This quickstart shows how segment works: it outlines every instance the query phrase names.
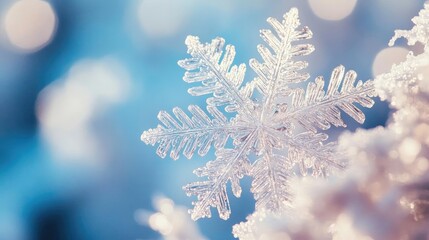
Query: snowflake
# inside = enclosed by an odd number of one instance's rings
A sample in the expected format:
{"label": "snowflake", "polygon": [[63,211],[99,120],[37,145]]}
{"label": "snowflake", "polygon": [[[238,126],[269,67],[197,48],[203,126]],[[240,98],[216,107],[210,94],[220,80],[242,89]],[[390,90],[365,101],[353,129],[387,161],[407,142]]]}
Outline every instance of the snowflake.
{"label": "snowflake", "polygon": [[424,47],[424,53],[409,53],[406,60],[391,67],[391,71],[379,75],[374,79],[375,91],[392,106],[392,113],[387,126],[366,130],[360,130],[353,133],[342,134],[339,139],[339,145],[348,160],[348,167],[343,176],[335,176],[327,181],[322,181],[315,179],[295,179],[291,186],[294,197],[294,209],[285,213],[275,214],[258,211],[247,217],[246,221],[233,226],[234,237],[244,240],[271,239],[429,239],[429,167],[428,163],[429,149],[429,70],[429,1],[417,17],[413,17],[414,27],[410,30],[397,30],[389,45],[393,45],[397,38],[404,37],[410,45],[420,45]]}
{"label": "snowflake", "polygon": [[162,236],[164,240],[178,240],[183,239],[202,240],[206,240],[207,238],[201,234],[195,222],[190,219],[187,210],[184,206],[176,205],[171,199],[161,196],[155,196],[153,199],[153,204],[157,212],[151,212],[144,209],[140,209],[135,212],[135,218],[138,223],[144,226],[148,226],[153,230],[159,232]]}
{"label": "snowflake", "polygon": [[[243,86],[246,68],[244,64],[237,66],[232,64],[236,53],[233,45],[227,45],[224,49],[225,41],[221,38],[214,38],[211,43],[201,44],[198,37],[188,36],[186,42],[191,57],[177,62],[186,72],[183,78],[185,82],[200,85],[191,87],[188,91],[193,96],[212,94],[207,100],[207,113],[198,106],[192,105],[188,107],[189,115],[179,108],[173,108],[174,117],[163,110],[157,115],[162,124],[156,128],[143,132],[141,139],[147,144],[159,144],[157,154],[163,158],[170,152],[170,158],[177,159],[182,151],[184,157],[191,158],[196,151],[201,156],[206,155],[213,144],[215,150],[216,159],[208,162],[205,166],[194,171],[197,176],[207,179],[184,186],[187,196],[196,195],[198,199],[190,213],[194,220],[204,217],[211,217],[210,207],[216,207],[221,218],[228,219],[231,212],[227,192],[227,183],[230,182],[233,194],[238,198],[242,192],[239,182],[243,176],[248,175],[253,179],[251,190],[256,201],[256,210],[281,211],[291,206],[291,196],[289,192],[288,178],[298,170],[304,175],[310,173],[314,176],[327,176],[331,170],[344,168],[344,164],[335,153],[336,143],[325,143],[328,137],[325,133],[317,132],[335,126],[346,126],[341,117],[341,110],[360,123],[364,123],[365,117],[361,110],[353,104],[357,103],[368,108],[373,105],[374,87],[372,81],[355,83],[357,75],[354,71],[345,72],[343,65],[334,68],[326,93],[324,77],[317,77],[315,81],[308,84],[306,89],[301,88],[299,84],[307,80],[310,74],[302,72],[309,65],[304,61],[296,60],[297,57],[308,55],[314,51],[313,45],[295,43],[312,38],[312,33],[308,27],[298,29],[300,25],[297,9],[293,8],[285,14],[282,22],[270,17],[267,21],[276,33],[269,30],[261,30],[261,36],[267,45],[259,45],[258,50],[264,62],[252,58],[248,64],[258,76]],[[229,120],[218,107],[224,107],[225,112],[236,115]]]}

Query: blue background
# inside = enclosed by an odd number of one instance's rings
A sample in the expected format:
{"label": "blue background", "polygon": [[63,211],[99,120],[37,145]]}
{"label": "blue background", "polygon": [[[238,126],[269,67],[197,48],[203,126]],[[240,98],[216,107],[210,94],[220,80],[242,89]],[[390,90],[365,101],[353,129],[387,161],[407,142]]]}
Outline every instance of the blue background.
{"label": "blue background", "polygon": [[[177,60],[187,57],[184,41],[188,34],[198,35],[203,42],[220,35],[236,47],[237,53],[235,63],[248,63],[248,58],[257,57],[256,45],[260,42],[259,29],[267,27],[266,18],[271,16],[279,18],[293,6],[299,7],[302,24],[310,27],[315,35],[312,41],[317,50],[307,58],[310,64],[308,70],[313,78],[318,75],[329,77],[331,70],[340,64],[357,71],[360,79],[366,80],[372,78],[371,68],[374,57],[381,49],[385,48],[395,29],[409,29],[412,25],[411,18],[416,15],[423,4],[422,0],[407,4],[404,0],[384,1],[370,1],[358,0],[355,10],[349,17],[340,21],[325,21],[314,15],[306,1],[298,0],[233,0],[202,1],[174,0],[175,11],[182,11],[184,18],[180,28],[174,33],[162,36],[150,35],[140,27],[136,11],[139,1],[125,0],[52,0],[51,3],[57,15],[58,23],[56,33],[51,43],[36,53],[22,53],[16,51],[8,45],[0,45],[0,239],[156,239],[161,237],[147,227],[139,225],[134,218],[134,212],[138,209],[152,209],[152,196],[162,194],[171,198],[178,204],[189,206],[192,200],[182,192],[182,186],[196,179],[191,171],[212,158],[212,153],[204,158],[196,156],[191,160],[181,158],[177,161],[159,158],[155,153],[156,148],[146,145],[140,141],[141,131],[155,127],[158,123],[156,116],[159,110],[171,110],[175,105],[185,108],[190,104],[204,105],[204,98],[191,97],[187,93],[187,84],[181,80],[184,71],[177,66]],[[94,135],[99,142],[104,155],[101,166],[97,167],[71,164],[61,165],[43,139],[36,113],[36,99],[41,90],[64,76],[75,63],[83,59],[100,59],[106,57],[117,59],[130,75],[130,90],[125,100],[108,108],[93,120]],[[198,221],[202,233],[211,239],[232,239],[231,228],[233,224],[244,220],[253,210],[253,198],[249,191],[250,181],[246,178],[243,182],[243,196],[239,199],[231,197],[232,216],[228,221],[220,220],[214,210],[212,218]],[[369,128],[385,124],[389,109],[386,104],[378,101],[374,109],[366,110],[367,120],[362,127]],[[162,16],[168,21],[170,16],[157,7],[150,11]],[[1,0],[0,8],[3,12],[15,1]],[[356,129],[357,124],[350,122],[350,130]],[[156,17],[151,24],[157,26]]]}

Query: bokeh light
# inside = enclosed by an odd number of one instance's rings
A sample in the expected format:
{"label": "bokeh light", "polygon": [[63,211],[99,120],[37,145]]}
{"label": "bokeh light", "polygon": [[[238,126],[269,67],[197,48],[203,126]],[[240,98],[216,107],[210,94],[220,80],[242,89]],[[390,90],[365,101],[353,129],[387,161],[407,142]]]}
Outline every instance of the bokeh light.
{"label": "bokeh light", "polygon": [[372,12],[374,20],[375,20],[374,25],[382,29],[387,29],[391,28],[390,31],[401,26],[404,22],[402,18],[398,17],[392,17],[395,16],[407,16],[410,18],[416,14],[416,9],[421,8],[422,1],[395,1],[394,3],[390,0],[375,0],[370,2],[372,7],[370,10]]}
{"label": "bokeh light", "polygon": [[[305,72],[311,73],[310,82],[320,75],[328,77],[333,67],[342,64],[356,71],[363,81],[372,74],[372,61],[379,51],[385,48],[395,29],[409,29],[412,25],[411,18],[417,14],[425,0],[407,1],[375,0],[371,1],[341,0],[290,0],[286,1],[240,0],[199,1],[193,0],[0,0],[0,144],[0,224],[0,239],[74,239],[164,239],[182,234],[180,239],[196,239],[187,236],[200,234],[214,240],[232,239],[231,225],[243,221],[254,209],[254,196],[248,191],[243,191],[241,199],[231,198],[232,215],[229,221],[220,220],[214,209],[212,219],[193,222],[187,212],[195,198],[188,198],[181,187],[197,178],[191,171],[214,159],[213,154],[191,161],[160,161],[154,148],[138,140],[143,130],[156,127],[159,122],[156,116],[160,109],[170,112],[176,106],[184,109],[190,104],[205,106],[205,97],[194,98],[185,93],[190,86],[181,80],[184,71],[176,64],[178,59],[188,58],[184,41],[186,35],[197,35],[205,43],[218,36],[225,38],[227,43],[235,45],[237,53],[234,64],[247,63],[250,58],[259,57],[256,45],[263,42],[259,36],[259,29],[269,27],[265,20],[269,17],[279,18],[293,6],[299,9],[302,26],[309,26],[315,36],[305,43],[315,44],[316,52],[302,60],[311,63]],[[377,102],[372,110],[365,112],[368,117],[364,128],[385,124],[389,109],[386,103]],[[152,226],[165,227],[166,236],[150,227],[148,218],[158,211],[165,217],[152,217]],[[413,142],[405,142],[402,149],[397,148],[396,155],[412,154],[408,148]],[[162,199],[151,205],[151,198],[157,194],[169,195],[173,201]],[[427,158],[421,158],[417,170],[424,171],[429,167]],[[245,81],[251,81],[255,74],[249,66]],[[251,188],[251,178],[246,178],[242,181],[244,188]],[[315,199],[302,197],[296,200],[303,205]],[[417,132],[426,139],[426,126],[422,126]],[[419,71],[422,77],[429,76],[428,67]],[[334,129],[333,138],[342,131]],[[327,21],[332,18],[336,20],[343,17],[344,21]],[[348,125],[353,132],[357,125]]]}
{"label": "bokeh light", "polygon": [[155,213],[149,217],[149,226],[153,229],[160,232],[161,234],[166,235],[170,234],[172,230],[172,226],[171,224],[165,215],[161,213]]}
{"label": "bokeh light", "polygon": [[322,19],[327,20],[335,21],[337,20],[341,20],[345,18],[351,14],[356,6],[357,0],[309,0],[310,9],[311,8],[315,15]]}
{"label": "bokeh light", "polygon": [[377,54],[374,60],[372,67],[373,76],[377,76],[379,74],[388,72],[393,64],[397,64],[405,60],[407,55],[409,51],[408,49],[401,47],[390,47],[382,50]]}
{"label": "bokeh light", "polygon": [[142,225],[148,226],[155,231],[159,232],[165,240],[193,239],[194,240],[207,240],[199,231],[195,222],[190,218],[186,207],[176,205],[171,199],[164,197],[158,196],[153,199],[153,204],[157,212],[152,212],[141,209],[137,210],[134,215],[136,222]]}
{"label": "bokeh light", "polygon": [[141,0],[141,1],[137,9],[138,18],[140,26],[147,35],[151,37],[165,37],[173,35],[179,31],[184,24],[187,19],[187,16],[189,12],[189,6],[180,1],[168,0]]}
{"label": "bokeh light", "polygon": [[53,152],[57,159],[71,161],[74,163],[81,161],[87,164],[98,164],[102,156],[102,152],[99,148],[97,139],[91,131],[92,121],[94,117],[112,104],[116,103],[125,98],[129,87],[129,78],[127,73],[119,63],[112,59],[103,59],[98,61],[90,60],[83,60],[75,64],[64,79],[53,83],[41,92],[38,101],[38,109],[37,113],[41,126],[42,133],[50,148]]}
{"label": "bokeh light", "polygon": [[400,146],[398,150],[400,155],[400,159],[406,164],[411,164],[421,150],[422,146],[421,146],[420,142],[412,138],[407,138],[405,139],[404,139]]}
{"label": "bokeh light", "polygon": [[53,8],[48,2],[39,0],[21,0],[16,2],[8,9],[4,18],[4,26],[8,39],[12,45],[20,50],[31,52],[39,50],[48,44],[54,36],[57,24],[57,18]]}

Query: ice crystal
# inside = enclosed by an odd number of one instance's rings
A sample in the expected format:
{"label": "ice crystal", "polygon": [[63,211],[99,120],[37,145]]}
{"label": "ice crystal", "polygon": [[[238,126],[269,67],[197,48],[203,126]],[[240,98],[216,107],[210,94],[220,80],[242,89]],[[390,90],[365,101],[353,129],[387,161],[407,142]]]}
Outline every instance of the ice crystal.
{"label": "ice crystal", "polygon": [[[291,196],[289,192],[288,180],[297,168],[303,176],[309,173],[315,176],[327,176],[332,170],[344,168],[344,164],[334,152],[335,143],[326,143],[328,135],[319,131],[328,129],[332,126],[346,126],[341,117],[341,110],[360,123],[364,122],[365,116],[355,104],[370,108],[373,104],[374,86],[372,81],[356,82],[357,74],[353,71],[345,72],[344,66],[339,66],[334,69],[326,89],[323,77],[318,77],[304,88],[299,84],[308,80],[310,74],[303,72],[308,63],[297,59],[314,51],[313,45],[299,42],[312,38],[312,33],[308,27],[301,28],[297,9],[293,8],[286,14],[281,22],[273,18],[267,20],[274,30],[261,30],[261,36],[266,44],[257,46],[263,62],[251,58],[249,65],[258,76],[243,86],[246,68],[244,64],[238,66],[234,65],[235,49],[232,45],[225,46],[225,39],[215,38],[210,43],[202,44],[197,37],[187,36],[186,43],[190,57],[177,63],[186,70],[183,80],[194,85],[187,91],[194,96],[211,95],[207,100],[207,113],[198,106],[192,105],[188,107],[190,115],[179,108],[173,108],[173,116],[164,111],[159,112],[158,119],[163,123],[154,129],[143,132],[141,139],[147,144],[159,144],[157,154],[164,158],[169,152],[171,158],[177,159],[181,153],[189,159],[197,151],[200,156],[206,155],[213,144],[215,151],[216,159],[208,162],[205,166],[194,171],[197,176],[206,178],[206,180],[187,184],[184,189],[188,195],[196,195],[198,199],[190,212],[193,220],[211,216],[210,207],[216,207],[221,218],[226,220],[231,213],[227,192],[227,183],[230,182],[233,194],[238,198],[241,194],[240,180],[245,174],[253,178],[251,190],[256,200],[256,210],[266,210],[270,212],[282,211],[291,205]],[[231,120],[227,118],[220,107],[230,114],[236,114]],[[256,161],[251,161],[251,156],[256,156]]]}
{"label": "ice crystal", "polygon": [[392,106],[396,108],[402,108],[411,101],[415,102],[415,96],[425,88],[422,83],[424,75],[428,73],[427,66],[429,63],[429,3],[425,3],[424,8],[420,11],[418,16],[414,17],[412,20],[415,25],[411,30],[396,30],[394,37],[390,40],[389,45],[392,46],[398,38],[404,37],[407,41],[409,45],[414,45],[418,43],[422,44],[424,48],[424,52],[415,56],[411,51],[408,55],[406,61],[405,61],[393,66],[390,72],[377,76],[374,82],[376,88],[381,98],[384,99],[389,100]]}
{"label": "ice crystal", "polygon": [[407,39],[409,45],[414,45],[418,42],[422,43],[425,47],[425,50],[429,44],[429,4],[428,2],[424,4],[424,8],[419,12],[419,15],[413,18],[412,21],[414,23],[414,27],[410,30],[396,30],[393,38],[389,41],[389,46],[393,46],[397,39],[403,37]]}
{"label": "ice crystal", "polygon": [[335,176],[325,181],[310,179],[297,179],[291,184],[296,203],[292,211],[281,215],[265,214],[258,211],[248,217],[246,222],[233,226],[233,235],[243,240],[268,239],[272,240],[295,239],[331,239],[335,240],[346,239],[429,239],[429,104],[429,3],[425,3],[425,7],[413,21],[416,25],[410,30],[397,30],[391,44],[399,37],[404,37],[411,46],[418,43],[424,46],[424,52],[419,54],[410,53],[405,61],[393,66],[389,72],[378,76],[374,80],[375,90],[381,97],[389,102],[394,112],[387,126],[344,134],[339,139],[339,147],[344,150],[344,154],[349,160],[349,165],[343,177]]}

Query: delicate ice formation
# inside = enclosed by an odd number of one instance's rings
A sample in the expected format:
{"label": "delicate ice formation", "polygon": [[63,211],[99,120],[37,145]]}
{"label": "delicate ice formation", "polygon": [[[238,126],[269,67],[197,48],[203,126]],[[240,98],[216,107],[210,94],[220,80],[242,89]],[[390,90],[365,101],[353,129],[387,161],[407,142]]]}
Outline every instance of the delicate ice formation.
{"label": "delicate ice formation", "polygon": [[355,133],[348,133],[340,137],[339,146],[350,161],[343,177],[336,176],[325,181],[303,180],[296,179],[291,183],[296,203],[294,210],[281,216],[258,212],[248,217],[248,221],[234,226],[233,234],[243,240],[264,239],[280,240],[287,239],[416,239],[429,239],[429,70],[429,6],[428,2],[418,16],[412,19],[415,25],[411,31],[400,30],[395,32],[395,36],[391,43],[398,37],[405,37],[410,45],[418,43],[424,45],[424,52],[417,55],[410,53],[405,61],[392,67],[390,72],[376,77],[374,81],[376,91],[384,99],[388,100],[395,111],[388,126],[369,130],[360,130]]}
{"label": "delicate ice formation", "polygon": [[[196,195],[198,199],[191,213],[193,219],[211,216],[210,207],[217,207],[221,219],[227,219],[231,213],[226,187],[231,181],[232,192],[237,197],[241,195],[240,179],[246,174],[253,178],[251,190],[256,200],[256,210],[266,210],[270,212],[280,212],[289,207],[291,203],[288,179],[297,167],[303,175],[310,173],[314,176],[327,176],[331,170],[344,168],[344,163],[334,151],[336,145],[332,143],[325,143],[328,137],[325,133],[318,132],[334,126],[346,126],[341,117],[341,110],[360,123],[364,122],[365,116],[355,104],[370,108],[373,104],[371,97],[375,95],[373,81],[356,82],[357,74],[353,71],[346,72],[342,65],[333,70],[326,92],[324,78],[318,77],[304,89],[298,84],[306,81],[310,75],[303,70],[307,67],[307,62],[296,59],[314,52],[314,47],[310,44],[300,42],[312,38],[312,33],[307,27],[301,28],[297,9],[291,9],[281,22],[269,17],[268,22],[275,31],[261,30],[261,36],[266,44],[257,46],[263,62],[251,58],[249,65],[258,76],[243,86],[246,69],[244,64],[237,66],[233,64],[236,49],[231,45],[225,46],[224,38],[216,38],[210,43],[202,44],[197,37],[189,36],[186,41],[190,58],[179,61],[179,65],[185,69],[184,81],[194,84],[188,91],[191,95],[197,96],[208,95],[206,112],[198,106],[192,105],[188,107],[190,115],[178,107],[173,109],[173,116],[164,111],[159,112],[158,119],[163,123],[153,129],[143,132],[141,139],[147,144],[158,145],[157,154],[164,158],[169,152],[171,158],[177,159],[181,153],[189,159],[196,152],[203,157],[213,145],[216,151],[216,159],[208,162],[205,166],[193,172],[200,177],[206,177],[206,180],[185,185],[184,189],[188,195]],[[229,120],[218,107],[223,107],[226,112],[236,114]],[[256,161],[250,161],[249,156],[256,156]]]}

